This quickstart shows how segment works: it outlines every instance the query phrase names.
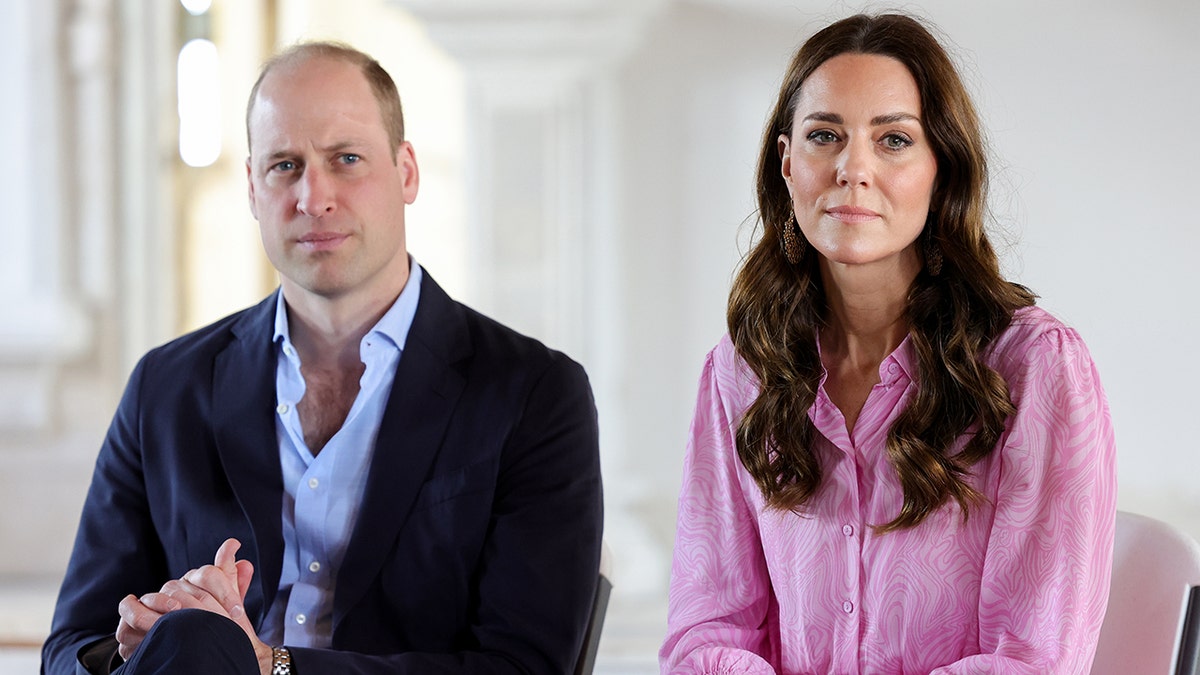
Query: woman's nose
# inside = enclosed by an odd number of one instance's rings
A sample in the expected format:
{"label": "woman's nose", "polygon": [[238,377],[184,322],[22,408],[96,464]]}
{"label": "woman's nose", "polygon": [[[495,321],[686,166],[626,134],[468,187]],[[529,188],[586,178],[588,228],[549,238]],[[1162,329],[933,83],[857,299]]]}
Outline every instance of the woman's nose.
{"label": "woman's nose", "polygon": [[874,156],[868,139],[847,143],[839,157],[837,172],[837,184],[842,187],[850,187],[867,186],[871,185]]}

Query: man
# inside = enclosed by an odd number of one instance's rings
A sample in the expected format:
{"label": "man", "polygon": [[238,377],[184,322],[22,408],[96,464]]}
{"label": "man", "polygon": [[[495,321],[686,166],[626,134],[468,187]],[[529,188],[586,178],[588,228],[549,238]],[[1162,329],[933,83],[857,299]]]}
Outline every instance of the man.
{"label": "man", "polygon": [[602,510],[594,407],[584,371],[571,360],[452,301],[405,252],[404,207],[418,195],[418,169],[412,146],[404,140],[399,98],[390,76],[369,57],[344,46],[317,42],[293,48],[267,63],[251,95],[247,114],[249,199],[269,258],[281,275],[281,290],[259,304],[148,353],[135,370],[100,453],[43,658],[43,673],[142,672],[303,673],[568,672],[580,647],[597,578]]}

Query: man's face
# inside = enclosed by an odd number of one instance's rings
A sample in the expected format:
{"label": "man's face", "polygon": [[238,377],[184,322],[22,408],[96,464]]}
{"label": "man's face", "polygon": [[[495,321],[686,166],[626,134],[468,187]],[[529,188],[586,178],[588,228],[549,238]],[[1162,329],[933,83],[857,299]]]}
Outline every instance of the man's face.
{"label": "man's face", "polygon": [[250,208],[259,225],[266,254],[281,275],[285,296],[292,302],[353,297],[369,302],[391,302],[406,282],[408,273],[404,226],[404,207],[416,198],[419,180],[415,156],[409,143],[392,148],[372,91],[357,66],[341,61],[316,57],[292,64],[279,64],[262,82],[248,122],[251,144],[247,165]]}

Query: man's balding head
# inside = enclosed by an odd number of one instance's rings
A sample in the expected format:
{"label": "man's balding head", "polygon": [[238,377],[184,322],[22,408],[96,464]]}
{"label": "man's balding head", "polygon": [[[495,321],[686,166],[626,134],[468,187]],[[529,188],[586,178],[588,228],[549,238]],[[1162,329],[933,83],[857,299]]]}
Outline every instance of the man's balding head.
{"label": "man's balding head", "polygon": [[280,73],[298,67],[314,59],[325,59],[345,62],[357,66],[369,85],[379,107],[381,117],[388,134],[393,151],[397,150],[404,141],[404,126],[402,106],[396,85],[391,77],[375,59],[360,51],[342,43],[327,41],[299,43],[275,55],[264,64],[249,96],[246,113],[247,137],[248,147],[251,147],[250,130],[250,119],[263,83],[272,73]]}

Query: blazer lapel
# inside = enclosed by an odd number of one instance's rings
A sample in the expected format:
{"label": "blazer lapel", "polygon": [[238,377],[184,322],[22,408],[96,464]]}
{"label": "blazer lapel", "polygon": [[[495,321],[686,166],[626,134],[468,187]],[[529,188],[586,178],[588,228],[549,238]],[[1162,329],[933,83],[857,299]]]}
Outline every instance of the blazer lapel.
{"label": "blazer lapel", "polygon": [[402,353],[380,427],[361,508],[338,576],[334,602],[334,629],[349,609],[357,603],[383,566],[437,455],[458,399],[465,385],[465,379],[452,365],[470,353],[470,341],[462,311],[426,273],[416,314]]}
{"label": "blazer lapel", "polygon": [[235,337],[215,359],[213,389],[213,428],[217,451],[232,489],[253,531],[255,541],[243,542],[243,556],[256,561],[255,580],[260,586],[263,600],[262,617],[268,611],[277,592],[282,564],[283,542],[281,528],[281,514],[283,490],[275,422],[275,354],[272,341],[277,292],[247,312],[230,328]]}

